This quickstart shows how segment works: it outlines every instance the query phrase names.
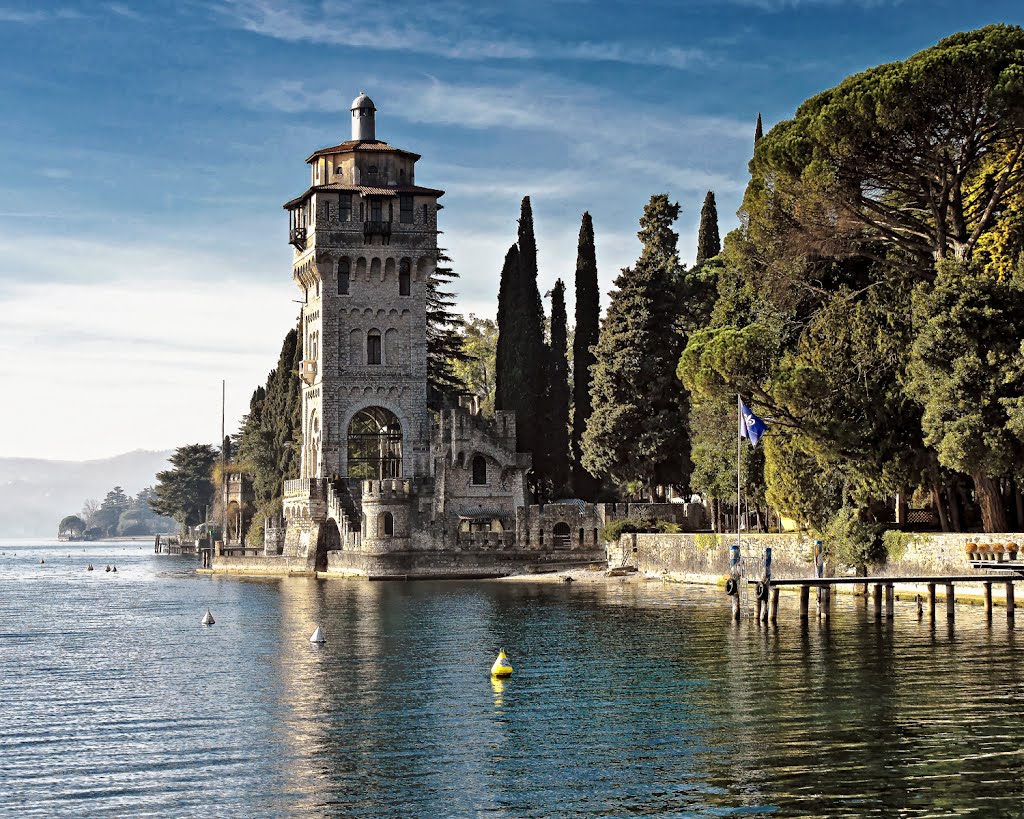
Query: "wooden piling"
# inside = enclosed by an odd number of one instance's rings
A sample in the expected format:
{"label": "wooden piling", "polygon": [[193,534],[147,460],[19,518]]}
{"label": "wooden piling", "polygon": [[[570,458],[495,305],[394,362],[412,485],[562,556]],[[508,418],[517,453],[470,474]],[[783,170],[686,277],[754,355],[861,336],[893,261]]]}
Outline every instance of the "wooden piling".
{"label": "wooden piling", "polygon": [[931,620],[934,621],[936,614],[936,583],[927,583],[929,615]]}
{"label": "wooden piling", "polygon": [[983,583],[984,591],[984,598],[986,617],[991,620],[993,611],[992,594],[992,585],[991,581],[986,581]]}
{"label": "wooden piling", "polygon": [[1012,581],[1006,583],[1006,595],[1007,617],[1008,621],[1010,622],[1014,621],[1015,611],[1014,585]]}
{"label": "wooden piling", "polygon": [[886,618],[891,619],[894,617],[894,585],[888,582],[885,586]]}
{"label": "wooden piling", "polygon": [[810,592],[810,587],[805,585],[800,587],[800,619],[805,621],[808,619],[808,615]]}
{"label": "wooden piling", "polygon": [[821,589],[821,606],[826,620],[830,619],[831,607],[831,586],[826,586]]}
{"label": "wooden piling", "polygon": [[770,612],[769,616],[772,623],[778,622],[777,621],[779,598],[779,588],[772,586],[770,594]]}
{"label": "wooden piling", "polygon": [[951,583],[947,583],[945,587],[946,593],[946,603],[947,619],[952,621],[955,617],[955,600],[954,585]]}
{"label": "wooden piling", "polygon": [[759,596],[756,597],[755,618],[757,622],[761,621],[762,614],[762,610],[763,602]]}
{"label": "wooden piling", "polygon": [[737,592],[732,598],[732,609],[733,619],[737,622],[741,620],[741,604],[739,590]]}
{"label": "wooden piling", "polygon": [[882,615],[882,584],[874,584],[873,589],[873,593],[875,617],[880,620]]}

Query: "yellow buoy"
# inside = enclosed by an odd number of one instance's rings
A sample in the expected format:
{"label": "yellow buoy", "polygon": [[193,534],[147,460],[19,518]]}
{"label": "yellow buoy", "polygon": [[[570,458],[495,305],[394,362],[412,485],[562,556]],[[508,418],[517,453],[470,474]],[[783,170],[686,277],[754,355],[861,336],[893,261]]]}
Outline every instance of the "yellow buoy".
{"label": "yellow buoy", "polygon": [[506,653],[501,649],[491,669],[491,676],[501,678],[511,676],[513,672],[513,668],[509,662]]}

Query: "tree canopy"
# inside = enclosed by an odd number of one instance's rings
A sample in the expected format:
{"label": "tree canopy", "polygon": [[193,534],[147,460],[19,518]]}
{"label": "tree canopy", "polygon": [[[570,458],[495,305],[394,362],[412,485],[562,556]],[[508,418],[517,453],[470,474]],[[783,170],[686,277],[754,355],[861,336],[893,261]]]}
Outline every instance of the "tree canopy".
{"label": "tree canopy", "polygon": [[175,518],[182,527],[190,527],[204,521],[207,507],[213,504],[213,485],[212,474],[214,465],[220,456],[219,450],[211,445],[198,443],[178,447],[170,458],[171,469],[159,472],[150,506],[159,514]]}

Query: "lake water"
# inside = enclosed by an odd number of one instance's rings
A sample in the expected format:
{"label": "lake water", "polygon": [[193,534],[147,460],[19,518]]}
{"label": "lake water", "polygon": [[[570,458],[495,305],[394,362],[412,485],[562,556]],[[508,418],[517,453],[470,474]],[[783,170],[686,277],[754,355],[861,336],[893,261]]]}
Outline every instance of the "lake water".
{"label": "lake water", "polygon": [[[913,604],[898,603],[895,621],[878,624],[859,602],[841,597],[831,622],[799,627],[795,599],[783,598],[778,627],[730,622],[726,596],[714,589],[645,582],[590,584],[240,580],[196,576],[189,558],[155,556],[146,544],[35,544],[0,542],[0,813],[22,816],[658,816],[1019,816],[1024,814],[1024,689],[1021,643],[999,611],[990,626],[979,608],[959,607],[955,627],[919,622]],[[488,667],[503,646],[517,672],[504,685],[490,681]],[[328,634],[326,646],[312,646],[307,639],[318,622]],[[217,620],[211,628],[198,624],[208,606]]]}

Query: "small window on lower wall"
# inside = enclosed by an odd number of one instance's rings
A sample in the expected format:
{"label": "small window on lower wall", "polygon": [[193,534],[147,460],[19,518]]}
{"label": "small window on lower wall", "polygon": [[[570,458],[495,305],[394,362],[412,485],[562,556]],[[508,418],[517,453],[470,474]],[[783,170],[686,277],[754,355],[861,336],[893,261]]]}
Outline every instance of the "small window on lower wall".
{"label": "small window on lower wall", "polygon": [[380,536],[394,536],[394,519],[391,512],[385,512],[381,514],[378,527]]}
{"label": "small window on lower wall", "polygon": [[475,455],[472,461],[472,481],[473,485],[486,485],[487,481],[487,468],[485,458],[481,455]]}

